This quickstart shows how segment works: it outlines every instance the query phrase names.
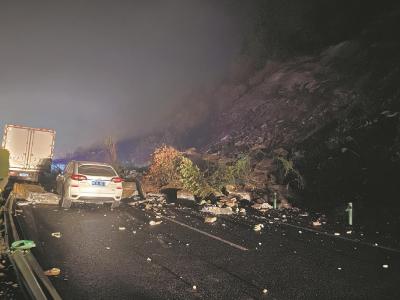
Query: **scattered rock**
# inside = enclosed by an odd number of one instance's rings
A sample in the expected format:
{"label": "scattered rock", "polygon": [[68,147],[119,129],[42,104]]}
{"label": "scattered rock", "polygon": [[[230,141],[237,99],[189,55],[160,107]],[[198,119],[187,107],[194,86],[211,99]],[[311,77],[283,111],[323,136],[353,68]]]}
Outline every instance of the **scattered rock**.
{"label": "scattered rock", "polygon": [[265,227],[264,226],[263,224],[256,224],[253,229],[255,231],[262,231],[260,230]]}
{"label": "scattered rock", "polygon": [[314,227],[318,227],[322,225],[320,221],[318,219],[317,221],[313,221],[312,224]]}
{"label": "scattered rock", "polygon": [[216,222],[217,218],[218,217],[205,217],[205,223],[212,223]]}
{"label": "scattered rock", "polygon": [[252,205],[252,208],[262,211],[266,211],[273,208],[270,204],[266,203],[254,203],[256,204]]}
{"label": "scattered rock", "polygon": [[223,208],[214,206],[209,206],[207,207],[203,207],[202,212],[210,213],[216,215],[229,215],[233,214],[232,208],[228,207]]}
{"label": "scattered rock", "polygon": [[124,227],[119,227],[119,230],[122,231],[126,230],[126,228]]}
{"label": "scattered rock", "polygon": [[49,276],[56,276],[60,275],[61,271],[59,268],[53,268],[51,269],[50,269],[44,272],[44,275]]}
{"label": "scattered rock", "polygon": [[154,226],[154,225],[158,225],[162,223],[162,221],[154,221],[152,219],[149,223],[149,225]]}
{"label": "scattered rock", "polygon": [[59,232],[55,232],[51,234],[52,236],[57,238],[61,238],[61,233]]}
{"label": "scattered rock", "polygon": [[235,192],[229,195],[231,196],[235,196],[239,198],[240,200],[244,200],[251,201],[251,197],[252,198],[250,193],[246,192]]}
{"label": "scattered rock", "polygon": [[187,191],[183,190],[178,190],[177,193],[177,197],[178,199],[182,199],[191,201],[195,201],[195,196],[191,193]]}
{"label": "scattered rock", "polygon": [[34,203],[49,204],[58,204],[60,199],[59,196],[59,195],[52,193],[44,193],[30,192],[27,198],[27,201]]}
{"label": "scattered rock", "polygon": [[389,268],[389,265],[385,264],[381,266],[386,269]]}
{"label": "scattered rock", "polygon": [[200,205],[206,205],[207,203],[207,201],[203,199],[202,199],[199,204]]}
{"label": "scattered rock", "polygon": [[225,202],[225,204],[227,207],[231,207],[232,208],[237,206],[237,200],[234,198],[232,198],[228,200]]}

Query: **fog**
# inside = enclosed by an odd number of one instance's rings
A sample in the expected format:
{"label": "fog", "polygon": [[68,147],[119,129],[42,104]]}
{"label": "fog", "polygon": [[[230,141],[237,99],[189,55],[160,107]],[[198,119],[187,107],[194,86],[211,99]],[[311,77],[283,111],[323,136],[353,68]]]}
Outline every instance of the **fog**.
{"label": "fog", "polygon": [[60,156],[81,146],[87,146],[100,141],[109,135],[119,138],[142,134],[162,125],[163,119],[183,96],[192,90],[213,83],[224,77],[234,59],[240,50],[244,28],[248,19],[249,4],[235,4],[231,1],[181,1],[0,1],[0,126],[10,123],[38,127],[52,128],[57,131],[56,154]]}

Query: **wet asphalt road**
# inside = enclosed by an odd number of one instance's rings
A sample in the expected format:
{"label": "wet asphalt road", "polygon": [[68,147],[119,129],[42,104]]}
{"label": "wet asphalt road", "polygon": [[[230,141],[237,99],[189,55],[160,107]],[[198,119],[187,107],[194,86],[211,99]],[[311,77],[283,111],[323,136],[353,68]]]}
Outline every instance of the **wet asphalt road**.
{"label": "wet asphalt road", "polygon": [[[27,206],[18,207],[23,211],[17,217],[23,236],[36,241],[37,247],[33,252],[44,269],[59,267],[62,275],[50,278],[64,299],[400,299],[400,254],[306,231],[299,232],[298,228],[280,225],[275,221],[255,215],[239,216],[220,216],[215,224],[204,224],[202,215],[195,208],[167,205],[160,225],[150,226],[149,220],[159,221],[153,212],[146,211],[142,208],[125,205],[111,212],[109,206],[80,206],[67,210],[47,205]],[[256,232],[251,228],[258,223],[263,223],[265,227],[261,232]],[[51,232],[61,232],[62,236],[58,239],[51,236]],[[390,268],[384,269],[382,264],[388,264]],[[263,289],[268,289],[267,294],[263,294]]]}

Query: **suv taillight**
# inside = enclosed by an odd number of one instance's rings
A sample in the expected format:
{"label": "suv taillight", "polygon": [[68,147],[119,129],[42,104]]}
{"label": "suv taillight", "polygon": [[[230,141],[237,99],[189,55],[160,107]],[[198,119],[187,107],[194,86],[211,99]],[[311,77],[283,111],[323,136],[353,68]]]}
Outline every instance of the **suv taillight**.
{"label": "suv taillight", "polygon": [[71,179],[79,181],[86,180],[87,180],[87,177],[83,175],[77,174],[72,174],[71,177]]}
{"label": "suv taillight", "polygon": [[110,180],[115,183],[119,183],[123,182],[123,179],[119,177],[114,177]]}

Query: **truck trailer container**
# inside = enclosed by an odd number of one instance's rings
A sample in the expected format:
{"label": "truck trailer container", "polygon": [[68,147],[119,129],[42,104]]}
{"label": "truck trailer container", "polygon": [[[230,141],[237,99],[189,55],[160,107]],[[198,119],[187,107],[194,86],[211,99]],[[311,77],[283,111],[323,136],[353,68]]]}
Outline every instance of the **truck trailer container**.
{"label": "truck trailer container", "polygon": [[40,175],[44,172],[50,171],[54,150],[55,135],[55,131],[50,129],[35,128],[16,125],[6,125],[4,129],[2,148],[9,150],[9,175],[10,179],[14,179],[34,182],[38,182]]}

